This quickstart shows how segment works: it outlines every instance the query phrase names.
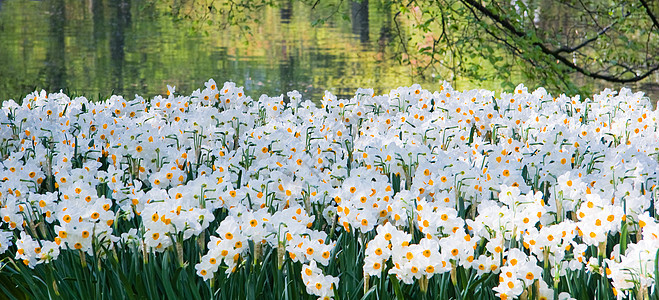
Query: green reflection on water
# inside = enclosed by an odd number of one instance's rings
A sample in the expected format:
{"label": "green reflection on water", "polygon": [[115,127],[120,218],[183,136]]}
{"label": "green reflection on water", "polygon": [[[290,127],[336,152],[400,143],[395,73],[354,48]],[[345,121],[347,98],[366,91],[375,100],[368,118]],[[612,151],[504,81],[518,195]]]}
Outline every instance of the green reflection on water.
{"label": "green reflection on water", "polygon": [[[194,26],[172,14],[172,10],[165,2],[129,1],[67,1],[0,1],[0,73],[0,99],[17,98],[36,89],[56,90],[67,89],[83,95],[136,94],[151,96],[164,93],[167,84],[176,85],[179,92],[189,93],[211,77],[219,82],[232,81],[245,86],[251,95],[257,96],[261,93],[276,94],[296,89],[309,98],[319,99],[326,89],[338,94],[346,95],[353,94],[358,87],[373,87],[382,92],[399,86],[420,82],[429,88],[438,80],[414,78],[408,68],[399,64],[387,48],[390,27],[389,16],[382,14],[381,8],[373,5],[355,22],[338,18],[338,22],[329,22],[324,26],[312,27],[312,11],[308,6],[298,3],[265,9],[256,16],[262,23],[252,25],[251,37],[247,37],[235,28],[204,28],[207,34],[193,30]],[[189,4],[185,3],[178,9],[184,11]]]}
{"label": "green reflection on water", "polygon": [[[373,87],[379,94],[399,86],[419,83],[431,90],[436,90],[441,79],[415,77],[409,67],[400,64],[396,58],[396,47],[392,45],[392,9],[378,1],[350,3],[341,7],[342,11],[321,26],[310,25],[320,15],[329,13],[312,9],[301,2],[283,2],[276,8],[272,7],[256,12],[248,20],[250,35],[234,27],[224,28],[213,23],[209,25],[197,24],[199,19],[185,17],[186,12],[196,11],[204,1],[120,0],[58,0],[36,1],[9,0],[0,2],[0,99],[18,98],[37,89],[56,91],[63,89],[94,98],[113,94],[152,96],[164,93],[168,84],[177,86],[177,91],[187,94],[200,87],[210,77],[219,82],[232,81],[245,86],[248,94],[255,98],[262,93],[273,95],[296,89],[307,98],[317,100],[328,90],[341,96],[353,95],[358,87]],[[503,83],[492,80],[475,83],[463,78],[456,78],[451,81],[458,89],[481,88],[500,90]],[[208,20],[217,20],[223,17],[215,15]],[[485,63],[477,59],[474,64]],[[513,78],[520,83],[523,78]]]}

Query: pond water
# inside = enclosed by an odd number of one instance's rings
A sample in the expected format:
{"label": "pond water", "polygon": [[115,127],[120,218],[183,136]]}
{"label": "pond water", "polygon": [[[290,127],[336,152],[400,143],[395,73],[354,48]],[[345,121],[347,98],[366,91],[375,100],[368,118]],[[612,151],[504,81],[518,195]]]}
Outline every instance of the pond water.
{"label": "pond water", "polygon": [[[93,98],[106,97],[112,94],[152,96],[165,93],[167,84],[177,86],[177,92],[188,94],[201,87],[208,78],[214,78],[217,82],[232,81],[245,86],[248,94],[256,98],[262,93],[275,95],[298,89],[307,99],[319,100],[326,89],[341,96],[350,96],[360,87],[371,87],[381,94],[399,86],[417,83],[428,89],[437,89],[441,78],[415,76],[410,68],[399,63],[392,45],[392,9],[378,1],[351,2],[340,7],[343,11],[331,17],[322,25],[311,26],[320,14],[332,15],[332,12],[314,10],[307,3],[288,2],[261,10],[253,17],[247,16],[249,30],[233,27],[224,27],[217,23],[219,16],[200,18],[191,12],[199,12],[198,1],[126,0],[46,0],[42,1],[0,0],[0,99],[19,98],[36,89],[61,90]],[[453,82],[458,89],[477,88],[500,89],[501,85],[495,81],[475,84],[457,77]]]}

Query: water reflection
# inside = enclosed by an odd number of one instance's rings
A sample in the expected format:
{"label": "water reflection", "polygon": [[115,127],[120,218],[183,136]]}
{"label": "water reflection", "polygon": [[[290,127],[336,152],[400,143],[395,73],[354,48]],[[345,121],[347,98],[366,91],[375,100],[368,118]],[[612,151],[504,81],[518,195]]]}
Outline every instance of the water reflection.
{"label": "water reflection", "polygon": [[390,3],[387,3],[382,6],[378,12],[378,15],[382,16],[384,20],[380,29],[378,40],[378,44],[376,48],[379,55],[383,55],[386,47],[390,43],[392,35],[392,12]]}
{"label": "water reflection", "polygon": [[364,0],[362,1],[351,1],[351,13],[352,33],[358,36],[361,43],[368,44],[369,40],[369,0]]}
{"label": "water reflection", "polygon": [[[35,1],[5,0],[0,7],[0,75],[0,99],[17,98],[38,88],[53,91],[64,89],[91,96],[119,93],[131,96],[136,93],[149,97],[163,93],[167,84],[176,85],[179,92],[190,93],[211,76],[220,82],[232,80],[244,86],[257,98],[260,93],[279,94],[294,89],[300,90],[306,98],[319,99],[327,88],[340,95],[351,95],[358,87],[369,86],[384,91],[413,82],[408,70],[383,53],[387,51],[381,35],[376,48],[368,45],[371,27],[389,31],[389,19],[368,15],[372,8],[367,1],[353,3],[342,13],[352,17],[352,22],[338,16],[319,28],[310,26],[316,14],[310,7],[297,1],[283,0],[278,8],[269,8],[254,16],[260,23],[250,23],[251,37],[246,44],[245,34],[236,29],[212,25],[196,31],[184,17],[197,6],[199,1],[111,0],[55,0]],[[384,9],[381,4],[376,4],[377,11]]]}
{"label": "water reflection", "polygon": [[281,4],[281,6],[279,10],[280,14],[280,22],[283,24],[289,24],[291,20],[293,13],[293,9],[292,0],[288,0]]}
{"label": "water reflection", "polygon": [[125,51],[125,30],[130,27],[131,17],[130,5],[130,0],[123,0],[119,1],[110,1],[111,18],[110,22],[111,26],[110,37],[109,41],[111,74],[113,81],[113,83],[116,88],[115,92],[119,94],[123,93],[124,78],[123,74]]}
{"label": "water reflection", "polygon": [[49,10],[49,26],[46,57],[43,72],[47,81],[47,88],[50,90],[58,90],[66,87],[66,70],[65,47],[65,40],[64,29],[66,22],[66,18],[65,5],[63,0],[51,0]]}
{"label": "water reflection", "polygon": [[[236,28],[225,28],[218,25],[223,15],[208,15],[201,1],[179,0],[50,0],[38,1],[0,0],[0,99],[19,98],[37,88],[52,91],[65,89],[93,97],[115,93],[132,97],[135,93],[148,97],[164,93],[167,84],[176,85],[178,91],[187,95],[212,76],[217,82],[232,81],[245,86],[250,95],[257,97],[262,93],[277,95],[295,89],[301,91],[306,99],[320,99],[326,89],[341,96],[351,96],[358,87],[371,87],[381,94],[393,88],[418,82],[430,89],[438,88],[438,80],[414,77],[407,66],[400,66],[396,57],[396,47],[391,47],[393,6],[387,1],[351,1],[322,27],[312,27],[311,23],[320,15],[329,15],[331,12],[315,11],[309,6],[294,0],[279,0],[277,8],[268,8],[249,17],[247,22],[252,31],[247,34]],[[550,19],[561,15],[545,6],[548,1],[528,0],[528,5],[536,5],[540,26],[571,26],[563,21]],[[200,27],[193,26],[189,19],[209,21],[211,25]],[[651,91],[659,78],[655,75],[643,89]],[[188,15],[194,10],[202,12],[205,19]],[[459,88],[475,88],[462,83]],[[491,83],[488,89],[496,89],[495,83]]]}
{"label": "water reflection", "polygon": [[101,0],[89,0],[91,9],[92,20],[93,28],[93,41],[96,46],[104,38],[105,30],[104,7]]}

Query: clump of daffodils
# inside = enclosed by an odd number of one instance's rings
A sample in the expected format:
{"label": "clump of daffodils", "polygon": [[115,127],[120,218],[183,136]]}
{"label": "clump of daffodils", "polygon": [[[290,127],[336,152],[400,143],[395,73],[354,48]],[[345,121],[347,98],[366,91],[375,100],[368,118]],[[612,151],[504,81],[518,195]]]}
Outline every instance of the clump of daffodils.
{"label": "clump of daffodils", "polygon": [[262,96],[257,100],[245,95],[243,88],[229,82],[220,86],[212,79],[188,96],[177,95],[174,87],[168,86],[166,96],[128,99],[118,95],[95,103],[83,97],[72,99],[62,93],[33,92],[19,102],[3,101],[0,124],[0,252],[30,268],[56,260],[63,252],[76,251],[83,255],[103,257],[117,247],[132,247],[143,253],[161,253],[172,249],[182,257],[184,240],[197,239],[204,250],[194,268],[203,280],[232,275],[250,260],[256,263],[270,250],[280,271],[284,262],[301,265],[300,278],[308,294],[324,299],[335,297],[343,267],[332,264],[341,250],[337,238],[353,239],[364,259],[359,264],[366,289],[370,278],[390,277],[408,285],[418,284],[425,293],[431,278],[445,273],[454,286],[465,269],[476,277],[496,276],[493,293],[502,299],[526,298],[531,294],[541,298],[570,298],[562,286],[569,274],[584,273],[605,278],[618,298],[633,296],[643,300],[656,290],[658,232],[659,113],[641,93],[605,90],[589,99],[551,95],[541,88],[530,92],[522,85],[498,96],[487,90],[455,91],[446,81],[434,93],[414,84],[379,96],[369,89],[359,89],[351,99],[341,99],[328,92],[315,103],[295,91],[276,97]]}

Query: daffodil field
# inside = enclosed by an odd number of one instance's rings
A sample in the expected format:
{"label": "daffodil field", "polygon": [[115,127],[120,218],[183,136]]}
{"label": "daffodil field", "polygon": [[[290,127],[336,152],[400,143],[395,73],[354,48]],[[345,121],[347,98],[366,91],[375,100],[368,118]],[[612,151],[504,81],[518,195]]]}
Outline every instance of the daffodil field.
{"label": "daffodil field", "polygon": [[499,96],[488,90],[455,91],[446,81],[431,92],[417,85],[399,88],[379,97],[370,89],[359,89],[351,99],[339,99],[327,91],[320,102],[305,100],[295,91],[276,97],[250,98],[231,81],[219,86],[211,79],[189,96],[178,95],[171,86],[164,97],[128,99],[118,95],[99,101],[42,91],[27,95],[20,103],[4,100],[0,117],[0,290],[8,299],[174,299],[518,299],[651,299],[659,297],[656,280],[659,276],[659,223],[657,217],[659,154],[659,113],[642,93],[606,90],[588,99],[551,95],[541,88],[530,92],[523,85]]}

